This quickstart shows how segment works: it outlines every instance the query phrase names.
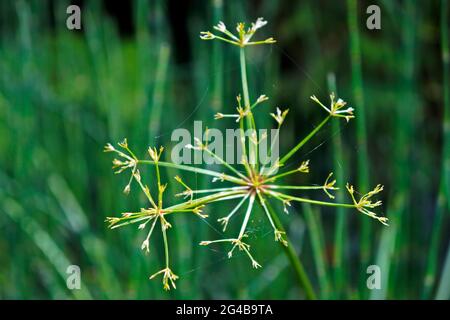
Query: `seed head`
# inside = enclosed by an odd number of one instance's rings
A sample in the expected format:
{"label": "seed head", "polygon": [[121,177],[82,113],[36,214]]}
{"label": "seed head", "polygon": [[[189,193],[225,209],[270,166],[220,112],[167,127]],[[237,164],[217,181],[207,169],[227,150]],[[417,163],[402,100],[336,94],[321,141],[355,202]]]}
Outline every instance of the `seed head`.
{"label": "seed head", "polygon": [[289,109],[282,111],[277,107],[277,111],[276,114],[272,113],[269,114],[275,119],[275,120],[278,124],[278,126],[281,126],[285,119],[285,118],[289,111]]}

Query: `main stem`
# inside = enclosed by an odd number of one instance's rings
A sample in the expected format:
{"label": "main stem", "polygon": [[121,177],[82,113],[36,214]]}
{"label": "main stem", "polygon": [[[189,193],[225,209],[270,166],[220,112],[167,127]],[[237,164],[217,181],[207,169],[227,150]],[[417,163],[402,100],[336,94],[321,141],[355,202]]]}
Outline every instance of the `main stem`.
{"label": "main stem", "polygon": [[[315,300],[317,298],[311,283],[305,271],[301,261],[294,250],[292,245],[287,246],[289,247],[283,246],[285,254],[286,254],[297,277],[300,285],[305,291],[306,299]],[[245,117],[247,126],[252,132],[256,132],[256,128],[253,116],[250,109],[250,102],[246,69],[245,50],[242,46],[240,49],[240,58],[241,76],[244,100],[244,109],[250,113]],[[249,139],[249,159],[256,161],[250,166],[253,168],[257,167],[257,144],[253,143],[251,139]],[[277,230],[284,232],[284,229],[278,217],[268,202],[266,205],[268,209]]]}
{"label": "main stem", "polygon": [[[308,276],[300,259],[295,251],[291,242],[286,234],[289,245],[287,246],[282,245],[284,251],[287,256],[296,275],[298,279],[300,286],[304,289],[305,293],[307,299],[312,300],[316,300],[317,298],[312,285]],[[276,229],[282,232],[285,232],[284,228],[281,222],[268,201],[266,201],[266,206],[275,225]]]}

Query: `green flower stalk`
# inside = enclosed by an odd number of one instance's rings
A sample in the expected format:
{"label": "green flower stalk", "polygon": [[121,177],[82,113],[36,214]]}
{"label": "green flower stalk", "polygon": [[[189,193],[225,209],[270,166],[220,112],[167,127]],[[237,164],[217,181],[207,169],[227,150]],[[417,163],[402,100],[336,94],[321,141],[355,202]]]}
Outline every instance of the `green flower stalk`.
{"label": "green flower stalk", "polygon": [[[130,224],[139,223],[139,229],[150,229],[142,245],[144,251],[149,252],[149,242],[158,220],[163,237],[166,262],[165,267],[150,278],[163,274],[163,289],[175,288],[175,281],[178,277],[171,271],[169,264],[169,252],[167,234],[171,224],[166,220],[174,214],[193,213],[204,219],[208,217],[201,213],[205,206],[219,201],[232,201],[236,203],[233,209],[225,216],[216,218],[225,232],[230,220],[239,218],[239,214],[243,214],[240,230],[237,235],[223,239],[204,240],[199,243],[203,246],[222,244],[229,244],[228,258],[231,258],[236,249],[245,253],[254,269],[261,267],[254,256],[248,241],[247,227],[256,205],[261,207],[273,231],[274,241],[278,242],[285,248],[308,298],[315,298],[315,294],[301,263],[289,244],[289,240],[279,219],[279,214],[273,208],[272,203],[278,202],[282,205],[284,214],[288,214],[290,205],[296,202],[317,205],[353,209],[386,225],[388,218],[376,215],[373,209],[381,205],[381,201],[371,201],[372,198],[384,189],[380,184],[357,200],[353,186],[347,184],[347,190],[352,201],[348,203],[340,203],[316,200],[304,197],[297,193],[307,190],[324,192],[331,200],[335,199],[332,192],[338,191],[336,180],[332,179],[332,172],[327,176],[323,184],[315,185],[290,185],[283,182],[286,177],[299,174],[304,175],[310,173],[310,162],[306,158],[294,170],[283,170],[286,162],[304,146],[331,118],[350,120],[354,118],[353,108],[347,107],[345,102],[331,94],[329,108],[314,96],[310,97],[327,113],[323,121],[309,134],[283,156],[270,165],[259,165],[258,152],[258,145],[264,137],[260,139],[256,136],[257,127],[252,112],[259,105],[269,99],[266,95],[260,95],[258,99],[252,102],[249,94],[245,52],[249,46],[272,44],[276,41],[271,37],[261,41],[254,41],[253,37],[259,29],[268,23],[260,17],[247,29],[244,23],[238,23],[234,35],[222,21],[213,28],[220,34],[205,31],[200,33],[200,38],[204,40],[219,40],[239,47],[243,99],[238,94],[236,108],[237,114],[217,113],[214,119],[234,118],[238,124],[241,135],[240,140],[243,157],[240,165],[233,165],[228,163],[209,148],[207,143],[195,138],[195,145],[187,145],[188,148],[204,152],[213,157],[222,168],[223,172],[205,169],[191,165],[184,165],[160,161],[162,149],[149,149],[150,160],[138,159],[129,148],[126,140],[119,144],[120,150],[107,143],[105,151],[116,153],[120,159],[116,159],[112,162],[118,173],[131,170],[130,180],[124,191],[128,194],[131,189],[131,185],[134,180],[148,199],[149,207],[135,213],[124,213],[121,217],[107,218],[111,228],[116,228]],[[160,167],[175,168],[181,171],[191,172],[211,177],[213,184],[219,183],[219,187],[197,190],[190,187],[178,176],[174,178],[185,190],[175,196],[184,197],[184,201],[168,207],[163,207],[163,196],[166,186],[162,184],[159,171]],[[158,198],[153,198],[148,186],[144,185],[138,169],[142,165],[155,166]],[[288,110],[277,109],[270,114],[279,130],[287,118]],[[252,133],[248,136],[243,133],[247,131]]]}

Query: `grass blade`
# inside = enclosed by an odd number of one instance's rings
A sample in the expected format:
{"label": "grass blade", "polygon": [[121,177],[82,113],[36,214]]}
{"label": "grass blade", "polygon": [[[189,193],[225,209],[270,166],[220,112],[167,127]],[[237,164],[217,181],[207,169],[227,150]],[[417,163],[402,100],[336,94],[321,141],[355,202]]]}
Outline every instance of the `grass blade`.
{"label": "grass blade", "polygon": [[[367,146],[366,109],[364,98],[363,79],[361,61],[361,55],[360,34],[357,27],[361,25],[358,19],[358,5],[356,0],[347,0],[348,20],[348,24],[350,35],[351,66],[352,68],[352,80],[353,96],[355,104],[356,114],[356,135],[358,152],[357,157],[358,187],[366,192],[369,188],[369,165],[370,165]],[[361,266],[367,266],[370,258],[372,233],[372,223],[366,219],[361,219],[360,250]],[[360,278],[360,289],[365,288],[365,278]]]}

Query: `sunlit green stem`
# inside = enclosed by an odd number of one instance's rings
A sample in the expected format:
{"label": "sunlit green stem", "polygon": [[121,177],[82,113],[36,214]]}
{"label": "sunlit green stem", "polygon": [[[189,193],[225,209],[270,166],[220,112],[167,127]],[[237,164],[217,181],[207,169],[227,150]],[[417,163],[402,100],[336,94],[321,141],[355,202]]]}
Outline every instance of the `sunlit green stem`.
{"label": "sunlit green stem", "polygon": [[261,192],[258,191],[257,193],[259,200],[260,203],[264,210],[271,225],[275,232],[277,229],[272,218],[270,213],[266,205],[265,201],[266,200],[262,197]]}
{"label": "sunlit green stem", "polygon": [[228,239],[224,239],[210,240],[206,242],[209,244],[218,243],[231,242],[233,243],[234,242],[238,240],[239,239],[230,238],[226,238]]}
{"label": "sunlit green stem", "polygon": [[[177,169],[211,176],[239,184],[243,185],[247,185],[247,182],[239,178],[228,175],[214,171],[200,168],[192,167],[190,166],[159,161],[158,164],[160,166]],[[136,164],[144,164],[155,165],[155,162],[151,160],[138,160]]]}
{"label": "sunlit green stem", "polygon": [[141,180],[142,179],[136,179],[135,177],[135,179],[141,188],[141,189],[144,193],[147,198],[153,207],[156,208],[157,206],[149,190],[150,189],[146,189]]}
{"label": "sunlit green stem", "polygon": [[161,209],[162,207],[162,200],[163,192],[161,189],[161,178],[160,174],[158,161],[155,161],[155,167],[157,179],[158,193],[158,208]]}
{"label": "sunlit green stem", "polygon": [[163,236],[164,248],[165,254],[165,258],[166,268],[169,268],[169,254],[168,241],[166,231],[166,229],[164,225],[164,222],[161,217],[160,219],[161,221],[161,227]]}
{"label": "sunlit green stem", "polygon": [[202,149],[205,151],[214,158],[231,171],[235,173],[238,176],[245,180],[247,180],[247,177],[233,167],[220,157],[216,154],[207,148]]}
{"label": "sunlit green stem", "polygon": [[168,210],[181,209],[185,209],[197,207],[206,203],[218,200],[225,199],[231,196],[236,196],[241,195],[243,196],[248,193],[244,190],[236,190],[238,191],[222,192],[218,193],[193,200],[194,201],[189,201],[179,204],[174,205],[167,208],[165,209]]}
{"label": "sunlit green stem", "polygon": [[[245,117],[247,126],[251,131],[251,134],[256,134],[256,129],[254,120],[253,115],[250,108],[250,101],[248,85],[246,68],[246,64],[245,51],[244,47],[240,47],[240,59],[241,77],[243,90],[244,102],[244,108],[246,112],[248,112],[247,116]],[[249,161],[252,168],[257,168],[258,160],[258,149],[257,144],[249,138]]]}
{"label": "sunlit green stem", "polygon": [[297,173],[301,172],[297,169],[293,170],[292,170],[282,173],[279,174],[269,178],[263,181],[265,182],[262,183],[270,182],[274,181],[278,179],[295,173]]}
{"label": "sunlit green stem", "polygon": [[277,196],[283,199],[290,201],[296,201],[300,202],[313,204],[318,205],[334,207],[352,208],[356,208],[356,205],[352,204],[346,204],[329,202],[316,200],[288,195],[273,191],[268,191],[267,189],[266,193],[273,196]]}
{"label": "sunlit green stem", "polygon": [[323,186],[318,185],[306,186],[301,186],[283,185],[266,185],[265,187],[269,189],[277,189],[281,190],[285,189],[292,190],[322,190],[324,189],[335,190],[338,188],[326,188]]}
{"label": "sunlit green stem", "polygon": [[332,116],[328,116],[315,128],[302,140],[292,149],[280,160],[280,165],[282,165],[294,155],[298,150],[316,134],[328,121],[331,117]]}
{"label": "sunlit green stem", "polygon": [[239,240],[242,239],[242,238],[245,233],[246,228],[252,211],[255,198],[255,196],[253,193],[250,197],[250,198],[247,210],[245,215],[244,220],[241,227],[238,238]]}
{"label": "sunlit green stem", "polygon": [[218,221],[222,221],[223,225],[224,223],[223,230],[225,232],[228,222],[240,208],[249,196],[250,194],[245,195],[242,199],[236,206],[226,217],[218,219]]}
{"label": "sunlit green stem", "polygon": [[246,190],[250,187],[241,186],[240,187],[236,187],[220,188],[208,189],[194,190],[188,191],[191,192],[193,194],[210,193],[214,193],[226,191],[233,191],[242,190]]}
{"label": "sunlit green stem", "polygon": [[164,214],[173,213],[190,213],[194,211],[194,208],[190,208],[192,209],[177,209],[169,210],[165,209],[164,212]]}
{"label": "sunlit green stem", "polygon": [[220,36],[215,35],[214,38],[228,43],[238,46],[240,46],[240,44],[239,43],[225,38]]}
{"label": "sunlit green stem", "polygon": [[151,226],[146,238],[147,242],[150,239],[154,229],[158,220],[157,217],[154,217],[154,221]]}
{"label": "sunlit green stem", "polygon": [[240,128],[239,126],[240,134],[240,139],[242,152],[244,164],[244,166],[250,178],[253,176],[253,173],[248,161],[247,150],[245,139],[244,121],[241,117],[240,122]]}
{"label": "sunlit green stem", "polygon": [[[274,137],[271,137],[271,143],[270,147],[268,151],[268,158],[269,160],[272,156],[272,151],[274,148],[276,143],[279,143],[278,139],[279,137],[280,126],[277,127],[276,133]],[[272,169],[271,167],[268,171],[266,165],[265,165],[261,167],[260,171],[260,175],[264,175],[270,172],[270,170]]]}
{"label": "sunlit green stem", "polygon": [[142,216],[139,217],[139,216],[130,217],[131,220],[127,220],[129,219],[124,217],[120,219],[122,220],[120,221],[124,221],[126,222],[115,224],[109,228],[112,230],[127,225],[132,224],[152,218],[147,215],[149,214],[143,213]]}

